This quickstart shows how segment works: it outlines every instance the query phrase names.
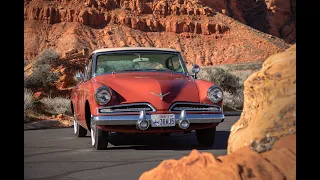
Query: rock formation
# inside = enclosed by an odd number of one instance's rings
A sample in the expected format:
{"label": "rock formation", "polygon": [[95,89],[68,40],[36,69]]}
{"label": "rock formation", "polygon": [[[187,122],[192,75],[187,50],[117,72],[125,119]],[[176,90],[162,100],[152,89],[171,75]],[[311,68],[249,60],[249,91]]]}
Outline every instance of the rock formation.
{"label": "rock formation", "polygon": [[296,43],[296,0],[232,0],[201,0],[204,4],[237,20],[254,28],[269,34],[279,37],[283,39],[289,43]]}
{"label": "rock formation", "polygon": [[199,180],[197,179],[205,180],[209,180],[213,179],[217,180],[248,179],[256,179],[267,180],[271,179],[276,180],[284,180],[282,179],[292,180],[296,180],[296,135],[290,135],[282,138],[275,143],[272,150],[260,154],[247,147],[243,147],[229,155],[216,157],[210,153],[201,153],[197,150],[192,150],[189,155],[178,160],[165,160],[155,168],[149,171],[145,172],[140,176],[139,180]]}
{"label": "rock formation", "polygon": [[231,131],[228,142],[228,154],[244,146],[250,147],[258,152],[263,152],[271,149],[274,142],[283,136],[296,133],[296,46],[294,45],[285,51],[272,56],[265,61],[261,70],[251,75],[244,83],[244,105],[243,112],[240,119],[231,127]]}
{"label": "rock formation", "polygon": [[228,11],[216,11],[214,7],[210,7],[200,0],[177,0],[173,1],[163,0],[152,1],[138,0],[88,0],[83,3],[75,0],[67,1],[63,0],[49,1],[32,0],[30,1],[25,1],[24,14],[24,46],[25,60],[33,60],[43,49],[52,47],[62,54],[64,54],[70,49],[76,49],[80,51],[86,48],[89,52],[98,48],[109,47],[134,46],[144,46],[165,47],[178,49],[182,52],[186,62],[190,64],[195,63],[197,56],[204,60],[199,65],[207,66],[219,64],[257,61],[261,61],[270,55],[282,51],[290,46],[281,39],[280,39],[253,29],[225,15]]}
{"label": "rock formation", "polygon": [[296,75],[296,46],[294,45],[284,52],[276,54],[268,58],[264,63],[262,69],[258,72],[250,76],[245,82],[244,97],[245,95],[244,108],[241,117],[232,127],[228,142],[228,155],[216,157],[210,153],[202,153],[193,149],[189,156],[184,157],[178,160],[165,160],[159,165],[153,169],[142,174],[139,180],[145,180],[150,179],[157,180],[200,179],[204,180],[215,179],[219,180],[230,179],[288,179],[292,180],[296,179]]}

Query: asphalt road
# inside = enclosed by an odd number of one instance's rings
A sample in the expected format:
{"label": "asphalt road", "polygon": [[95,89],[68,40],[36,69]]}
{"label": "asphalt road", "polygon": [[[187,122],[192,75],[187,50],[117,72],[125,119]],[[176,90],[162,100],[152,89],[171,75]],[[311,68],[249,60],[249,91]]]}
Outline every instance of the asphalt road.
{"label": "asphalt road", "polygon": [[109,149],[101,151],[94,150],[91,144],[90,132],[88,132],[87,137],[80,138],[76,138],[73,133],[73,128],[24,131],[24,179],[37,180],[37,179],[50,180],[56,179],[63,180],[87,180],[91,179],[134,180],[138,179],[142,173],[155,167],[165,159],[178,159],[189,154],[192,149],[197,149],[203,152],[211,152],[216,156],[225,155],[230,128],[239,118],[239,116],[227,116],[224,122],[217,126],[216,140],[212,148],[202,148],[197,143],[195,132],[189,134],[177,133],[173,133],[168,137],[156,135],[133,135],[127,134],[123,135],[115,134],[111,134],[110,138]]}

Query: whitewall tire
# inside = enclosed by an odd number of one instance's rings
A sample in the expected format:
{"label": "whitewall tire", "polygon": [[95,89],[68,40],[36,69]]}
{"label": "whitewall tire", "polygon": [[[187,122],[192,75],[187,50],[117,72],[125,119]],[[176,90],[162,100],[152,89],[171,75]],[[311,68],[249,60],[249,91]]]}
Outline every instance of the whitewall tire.
{"label": "whitewall tire", "polygon": [[75,114],[74,117],[74,134],[78,137],[85,137],[87,133],[87,130],[81,126],[77,120]]}

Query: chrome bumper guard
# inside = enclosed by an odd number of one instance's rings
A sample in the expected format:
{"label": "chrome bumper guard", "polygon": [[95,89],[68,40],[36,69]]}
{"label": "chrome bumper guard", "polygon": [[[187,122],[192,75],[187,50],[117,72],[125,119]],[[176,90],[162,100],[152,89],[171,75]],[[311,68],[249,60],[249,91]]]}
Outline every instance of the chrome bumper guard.
{"label": "chrome bumper guard", "polygon": [[[146,115],[145,111],[140,111],[140,115],[131,115],[111,116],[92,116],[92,121],[90,122],[94,125],[136,125],[138,121],[144,120],[148,121],[151,126],[154,127],[156,125],[152,124],[151,115]],[[180,114],[175,114],[175,121],[178,126],[180,120],[188,120],[190,124],[197,123],[219,123],[223,121],[225,117],[224,114],[186,114],[186,110],[182,110]]]}

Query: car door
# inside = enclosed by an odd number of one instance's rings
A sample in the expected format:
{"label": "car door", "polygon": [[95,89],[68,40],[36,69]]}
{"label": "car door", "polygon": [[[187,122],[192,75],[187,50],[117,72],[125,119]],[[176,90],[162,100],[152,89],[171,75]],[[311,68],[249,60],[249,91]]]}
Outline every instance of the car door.
{"label": "car door", "polygon": [[74,88],[71,95],[72,96],[71,100],[72,99],[74,111],[74,116],[75,114],[76,119],[79,119],[79,112],[78,97],[78,89],[79,89],[78,87],[81,82],[78,82]]}
{"label": "car door", "polygon": [[[82,72],[81,76],[82,74],[82,80],[75,86],[74,91],[72,95],[73,95],[74,107],[75,114],[78,121],[81,121],[82,117],[81,116],[82,112],[81,114],[82,109],[81,100],[81,91],[83,84],[84,82],[85,84],[85,77]],[[85,72],[85,71],[86,70],[82,71]]]}
{"label": "car door", "polygon": [[91,78],[92,60],[91,56],[88,60],[88,63],[85,68],[84,81],[83,83],[79,84],[78,89],[78,96],[79,114],[79,120],[81,124],[85,124],[85,111],[86,93],[87,93],[89,88],[88,86],[90,82]]}

